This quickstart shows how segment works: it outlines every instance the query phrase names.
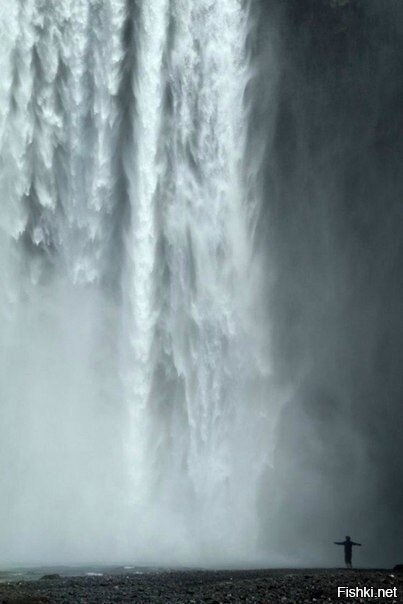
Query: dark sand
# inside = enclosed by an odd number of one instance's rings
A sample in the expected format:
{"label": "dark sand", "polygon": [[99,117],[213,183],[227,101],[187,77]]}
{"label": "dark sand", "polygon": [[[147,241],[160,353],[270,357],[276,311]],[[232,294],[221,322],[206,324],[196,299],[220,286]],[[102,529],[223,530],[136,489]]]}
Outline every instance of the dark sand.
{"label": "dark sand", "polygon": [[[136,571],[119,569],[104,570],[103,576],[50,576],[34,580],[10,581],[4,573],[0,585],[0,604],[30,604],[69,603],[80,604],[141,602],[168,603],[226,603],[230,602],[271,603],[308,603],[380,602],[384,603],[403,602],[403,574],[388,570],[303,569],[214,571],[208,570]],[[397,598],[337,598],[337,586],[388,588],[397,587]]]}

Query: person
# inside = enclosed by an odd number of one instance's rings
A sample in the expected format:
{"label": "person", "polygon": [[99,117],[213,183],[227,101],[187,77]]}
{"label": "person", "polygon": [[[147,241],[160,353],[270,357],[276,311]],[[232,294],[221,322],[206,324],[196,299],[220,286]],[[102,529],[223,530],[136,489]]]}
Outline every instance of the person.
{"label": "person", "polygon": [[342,545],[344,546],[344,550],[346,567],[348,568],[352,568],[352,550],[353,546],[361,546],[362,544],[354,542],[351,540],[350,536],[346,536],[344,542],[333,542],[337,545]]}

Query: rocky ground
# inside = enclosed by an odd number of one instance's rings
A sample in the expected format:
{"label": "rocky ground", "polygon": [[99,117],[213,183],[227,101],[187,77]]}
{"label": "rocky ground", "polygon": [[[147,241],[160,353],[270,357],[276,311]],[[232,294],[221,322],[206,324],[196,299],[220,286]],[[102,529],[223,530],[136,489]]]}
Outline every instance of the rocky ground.
{"label": "rocky ground", "polygon": [[0,586],[0,604],[57,604],[61,603],[90,604],[139,602],[143,603],[185,603],[189,604],[242,602],[263,604],[316,602],[321,603],[370,602],[371,598],[338,598],[337,586],[387,588],[397,587],[397,598],[378,598],[374,601],[381,603],[403,602],[403,574],[395,571],[356,570],[348,571],[335,569],[327,570],[300,569],[288,570],[272,570],[207,571],[203,570],[149,571],[110,571],[94,576],[74,576],[46,575],[36,580],[10,581],[4,574]]}

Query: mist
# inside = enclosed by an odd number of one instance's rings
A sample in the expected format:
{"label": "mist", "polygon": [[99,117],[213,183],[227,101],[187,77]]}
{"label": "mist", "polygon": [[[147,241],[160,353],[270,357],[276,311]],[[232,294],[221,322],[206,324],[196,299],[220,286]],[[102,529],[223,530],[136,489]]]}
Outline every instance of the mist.
{"label": "mist", "polygon": [[270,510],[263,525],[266,543],[303,563],[337,564],[339,553],[329,546],[335,535],[353,535],[366,546],[356,555],[362,565],[393,565],[402,553],[402,372],[402,274],[401,222],[403,182],[401,173],[402,155],[402,6],[397,2],[307,2],[266,3],[260,30],[261,64],[266,64],[266,24],[277,10],[280,80],[278,88],[274,140],[267,150],[263,168],[266,211],[265,230],[271,269],[274,273],[268,295],[271,321],[274,374],[293,390],[282,410],[277,433],[274,466],[268,470],[261,508]]}
{"label": "mist", "polygon": [[340,553],[332,543],[348,535],[364,544],[356,559],[359,566],[391,566],[402,553],[403,488],[402,455],[403,336],[401,259],[402,178],[403,9],[397,0],[268,0],[176,1],[71,0],[58,7],[33,0],[5,3],[0,12],[2,81],[0,85],[0,322],[1,344],[0,389],[0,491],[1,565],[78,564],[131,564],[163,566],[338,566]]}

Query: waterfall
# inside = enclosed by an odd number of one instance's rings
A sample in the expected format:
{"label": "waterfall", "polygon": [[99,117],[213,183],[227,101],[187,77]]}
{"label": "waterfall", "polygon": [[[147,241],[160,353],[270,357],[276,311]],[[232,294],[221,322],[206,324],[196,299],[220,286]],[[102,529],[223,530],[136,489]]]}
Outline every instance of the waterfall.
{"label": "waterfall", "polygon": [[261,287],[263,268],[253,235],[260,208],[247,155],[249,110],[247,90],[252,74],[247,44],[254,24],[248,3],[241,0],[136,0],[67,0],[59,4],[38,0],[3,1],[0,11],[1,44],[0,121],[0,244],[1,258],[0,327],[3,341],[0,382],[3,423],[0,429],[1,486],[0,519],[5,561],[22,562],[120,560],[174,564],[246,561],[259,555],[257,494],[270,449],[270,418],[266,391],[270,374],[265,313]]}

